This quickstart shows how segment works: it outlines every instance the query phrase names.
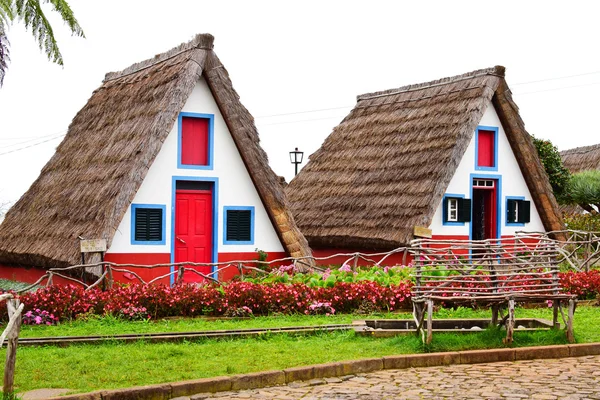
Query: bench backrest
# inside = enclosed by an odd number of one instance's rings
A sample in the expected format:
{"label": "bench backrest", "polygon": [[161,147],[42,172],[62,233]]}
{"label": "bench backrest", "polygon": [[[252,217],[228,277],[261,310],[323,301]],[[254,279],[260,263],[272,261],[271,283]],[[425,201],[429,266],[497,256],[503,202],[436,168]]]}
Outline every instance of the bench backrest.
{"label": "bench backrest", "polygon": [[557,242],[546,237],[533,235],[480,241],[458,240],[447,241],[420,239],[413,242],[415,276],[414,297],[427,296],[478,298],[517,294],[548,295],[559,294],[561,290],[558,274],[559,268],[557,261],[559,254]]}

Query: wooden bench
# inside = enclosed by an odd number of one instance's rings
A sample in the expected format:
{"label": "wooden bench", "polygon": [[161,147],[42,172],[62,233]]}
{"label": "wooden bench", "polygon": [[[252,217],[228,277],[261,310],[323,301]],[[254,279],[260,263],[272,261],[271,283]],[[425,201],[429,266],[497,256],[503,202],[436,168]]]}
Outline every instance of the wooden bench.
{"label": "wooden bench", "polygon": [[[553,309],[553,327],[558,327],[558,316],[560,312],[566,327],[566,335],[569,342],[573,343],[573,319],[577,297],[562,292],[558,275],[559,267],[556,261],[559,254],[557,241],[542,236],[532,235],[512,238],[476,241],[443,241],[427,239],[419,239],[411,242],[414,254],[415,282],[412,295],[413,312],[417,329],[417,334],[421,333],[424,342],[428,344],[432,341],[432,315],[434,303],[464,304],[489,306],[492,312],[491,324],[495,326],[506,325],[506,344],[512,343],[515,326],[515,304],[551,301]],[[564,305],[569,309],[566,318],[563,309]],[[507,314],[502,316],[504,309],[507,309]]]}

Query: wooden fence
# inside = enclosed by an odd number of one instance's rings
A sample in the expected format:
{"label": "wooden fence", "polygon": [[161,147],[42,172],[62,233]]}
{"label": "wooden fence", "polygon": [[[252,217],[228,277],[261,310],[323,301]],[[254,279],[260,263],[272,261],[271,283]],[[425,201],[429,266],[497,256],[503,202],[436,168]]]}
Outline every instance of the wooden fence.
{"label": "wooden fence", "polygon": [[[184,282],[184,275],[196,275],[210,281],[219,282],[216,278],[220,272],[233,268],[241,277],[250,272],[261,274],[266,272],[256,266],[292,265],[302,271],[311,270],[323,272],[323,268],[314,265],[326,265],[328,260],[341,258],[345,259],[344,264],[355,270],[360,263],[374,265],[385,265],[386,260],[393,255],[402,255],[402,264],[406,265],[409,259],[416,259],[424,257],[424,261],[428,260],[438,263],[461,259],[477,264],[492,257],[503,262],[517,257],[515,251],[510,252],[510,246],[517,248],[527,242],[529,247],[522,247],[523,251],[535,251],[534,256],[528,257],[527,263],[535,262],[547,265],[551,264],[577,271],[587,271],[600,262],[600,233],[575,231],[558,231],[549,233],[537,232],[518,232],[515,237],[489,240],[478,244],[474,240],[470,250],[458,241],[437,241],[436,246],[447,246],[444,257],[438,252],[433,253],[429,250],[424,250],[424,246],[431,248],[436,241],[421,239],[414,240],[409,247],[401,247],[388,252],[374,253],[340,253],[325,257],[283,258],[271,261],[243,260],[214,263],[169,263],[150,265],[120,264],[109,262],[76,265],[64,268],[51,268],[34,283],[18,291],[28,291],[46,281],[46,285],[52,285],[55,276],[80,285],[89,290],[100,285],[105,288],[112,288],[114,272],[131,274],[140,284],[151,284],[166,278],[172,278],[175,283]],[[137,270],[160,268],[172,267],[172,271],[147,281],[141,277]],[[74,277],[73,270],[84,271],[94,269],[102,271],[91,284]],[[214,272],[207,274],[197,271],[196,267],[212,267]],[[472,251],[480,255],[476,257],[465,257]]]}

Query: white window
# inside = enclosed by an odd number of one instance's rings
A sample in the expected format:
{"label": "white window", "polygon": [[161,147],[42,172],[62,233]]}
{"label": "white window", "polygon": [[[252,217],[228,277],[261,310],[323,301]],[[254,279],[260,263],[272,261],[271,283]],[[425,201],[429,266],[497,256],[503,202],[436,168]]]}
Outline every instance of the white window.
{"label": "white window", "polygon": [[448,222],[457,222],[458,220],[458,199],[456,198],[448,198],[447,201],[448,219],[447,217]]}

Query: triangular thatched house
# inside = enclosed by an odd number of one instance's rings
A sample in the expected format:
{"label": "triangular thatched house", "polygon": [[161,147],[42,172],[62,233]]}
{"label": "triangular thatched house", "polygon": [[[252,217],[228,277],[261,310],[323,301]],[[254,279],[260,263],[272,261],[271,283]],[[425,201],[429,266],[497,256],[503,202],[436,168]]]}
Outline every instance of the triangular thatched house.
{"label": "triangular thatched house", "polygon": [[547,177],[519,114],[504,77],[505,68],[494,67],[444,79],[358,96],[356,106],[336,128],[286,189],[298,225],[307,239],[315,255],[324,255],[344,249],[359,250],[388,250],[407,244],[414,238],[415,228],[424,234],[430,229],[434,238],[483,239],[511,235],[520,230],[535,231],[562,229],[563,223]]}
{"label": "triangular thatched house", "polygon": [[571,173],[575,173],[587,170],[600,170],[600,144],[585,146],[562,151],[560,153],[564,165]]}
{"label": "triangular thatched house", "polygon": [[[211,262],[257,258],[256,248],[266,252],[271,257],[310,255],[310,250],[287,207],[286,198],[278,178],[270,168],[251,115],[241,103],[226,70],[213,50],[213,36],[202,33],[189,42],[118,72],[107,74],[102,84],[72,121],[65,138],[36,181],[8,213],[0,228],[0,262],[2,274],[18,278],[22,267],[62,267],[80,263],[79,238],[108,240],[106,260],[120,263],[151,264],[187,261]],[[147,278],[164,274],[166,270],[153,270],[142,273]]]}

